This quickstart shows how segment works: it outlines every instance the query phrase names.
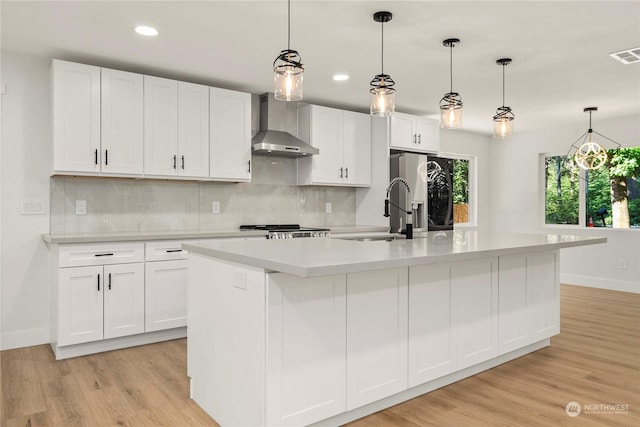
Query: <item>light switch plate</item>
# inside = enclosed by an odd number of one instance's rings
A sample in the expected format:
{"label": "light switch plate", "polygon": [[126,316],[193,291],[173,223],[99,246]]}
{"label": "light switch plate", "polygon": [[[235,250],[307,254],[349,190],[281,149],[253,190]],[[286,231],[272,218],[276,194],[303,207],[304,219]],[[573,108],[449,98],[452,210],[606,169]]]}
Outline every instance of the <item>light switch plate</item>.
{"label": "light switch plate", "polygon": [[87,207],[86,200],[76,200],[76,204],[75,213],[77,215],[86,215],[87,213]]}
{"label": "light switch plate", "polygon": [[233,286],[238,289],[245,290],[247,289],[247,284],[246,273],[234,272],[233,275]]}
{"label": "light switch plate", "polygon": [[219,214],[220,212],[220,202],[218,201],[213,201],[212,204],[212,213],[215,214]]}
{"label": "light switch plate", "polygon": [[42,215],[45,213],[44,200],[38,199],[40,200],[21,200],[20,215]]}
{"label": "light switch plate", "polygon": [[330,202],[326,202],[325,208],[325,212],[328,213],[332,213],[332,203]]}

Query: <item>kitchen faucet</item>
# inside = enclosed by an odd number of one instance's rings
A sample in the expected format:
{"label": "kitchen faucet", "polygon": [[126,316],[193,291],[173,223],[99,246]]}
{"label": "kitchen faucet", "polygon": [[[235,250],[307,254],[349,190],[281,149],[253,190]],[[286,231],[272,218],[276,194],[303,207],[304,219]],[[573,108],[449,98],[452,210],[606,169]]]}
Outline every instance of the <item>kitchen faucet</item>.
{"label": "kitchen faucet", "polygon": [[[412,207],[410,202],[411,198],[410,196],[411,192],[408,182],[404,178],[400,177],[396,177],[391,180],[386,190],[386,194],[384,212],[385,217],[390,217],[390,205],[392,205],[400,210],[406,214],[406,230],[405,228],[406,239],[413,239],[412,222]],[[389,196],[390,191],[394,185],[399,182],[405,185],[407,193],[407,200],[410,205],[408,210],[405,210],[390,201]]]}

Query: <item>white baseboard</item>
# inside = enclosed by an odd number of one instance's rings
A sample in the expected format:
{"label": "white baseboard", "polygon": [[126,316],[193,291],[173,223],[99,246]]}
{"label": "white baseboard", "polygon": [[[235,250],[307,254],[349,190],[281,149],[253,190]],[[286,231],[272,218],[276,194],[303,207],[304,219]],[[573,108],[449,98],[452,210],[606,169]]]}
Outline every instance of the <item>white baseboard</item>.
{"label": "white baseboard", "polygon": [[640,293],[640,282],[624,281],[603,278],[566,274],[560,274],[560,283],[596,288],[633,293]]}
{"label": "white baseboard", "polygon": [[41,328],[17,331],[4,332],[1,336],[1,345],[0,350],[7,350],[49,343],[49,327],[45,328]]}

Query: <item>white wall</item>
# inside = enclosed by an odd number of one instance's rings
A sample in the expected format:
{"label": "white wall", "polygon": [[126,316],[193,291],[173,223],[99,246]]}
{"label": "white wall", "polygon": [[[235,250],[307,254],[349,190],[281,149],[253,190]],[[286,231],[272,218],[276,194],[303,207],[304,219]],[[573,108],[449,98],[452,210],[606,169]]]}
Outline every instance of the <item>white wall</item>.
{"label": "white wall", "polygon": [[[493,214],[490,225],[494,231],[594,235],[607,237],[609,241],[605,244],[562,250],[561,281],[565,283],[594,286],[631,292],[640,292],[640,230],[617,230],[544,225],[544,201],[541,185],[540,152],[552,155],[565,155],[571,144],[588,128],[588,116],[584,112],[584,122],[558,129],[544,129],[537,131],[517,133],[517,128],[510,139],[492,141],[492,164],[490,201]],[[640,121],[637,115],[608,120],[599,120],[596,112],[593,117],[593,129],[625,146],[638,146],[640,142]],[[627,270],[618,268],[621,259],[627,260]]]}
{"label": "white wall", "polygon": [[48,210],[49,190],[49,174],[51,157],[51,138],[49,90],[49,60],[2,51],[2,83],[6,84],[6,92],[2,97],[2,145],[1,186],[0,193],[2,198],[1,227],[2,231],[1,250],[2,318],[1,325],[3,349],[48,342],[49,305],[48,254],[40,235],[49,231],[49,211],[42,215],[20,215],[20,200],[43,200]]}

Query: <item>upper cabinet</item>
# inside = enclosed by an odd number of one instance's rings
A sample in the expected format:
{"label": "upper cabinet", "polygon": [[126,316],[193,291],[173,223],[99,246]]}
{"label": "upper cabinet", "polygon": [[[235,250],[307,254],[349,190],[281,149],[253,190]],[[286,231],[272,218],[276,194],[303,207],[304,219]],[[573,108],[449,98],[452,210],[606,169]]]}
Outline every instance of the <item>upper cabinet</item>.
{"label": "upper cabinet", "polygon": [[434,153],[439,151],[439,124],[437,120],[420,117],[402,113],[393,113],[390,120],[390,148],[394,149],[418,152]]}
{"label": "upper cabinet", "polygon": [[331,185],[361,187],[369,186],[371,182],[371,130],[370,115],[314,105],[308,105],[298,109],[298,121],[299,137],[306,142],[319,149],[319,154],[300,158],[298,162],[298,185]]}
{"label": "upper cabinet", "polygon": [[204,178],[208,177],[209,167],[209,88],[205,86],[150,76],[144,76],[145,87],[144,96],[145,103],[144,164],[144,175]]}
{"label": "upper cabinet", "polygon": [[58,173],[110,174],[119,175],[142,175],[143,131],[143,81],[141,75],[63,61],[55,60],[52,62],[54,171]]}
{"label": "upper cabinet", "polygon": [[239,182],[251,182],[251,94],[211,87],[210,92],[210,108],[209,125],[210,149],[209,160],[210,166],[209,175],[212,179]]}

